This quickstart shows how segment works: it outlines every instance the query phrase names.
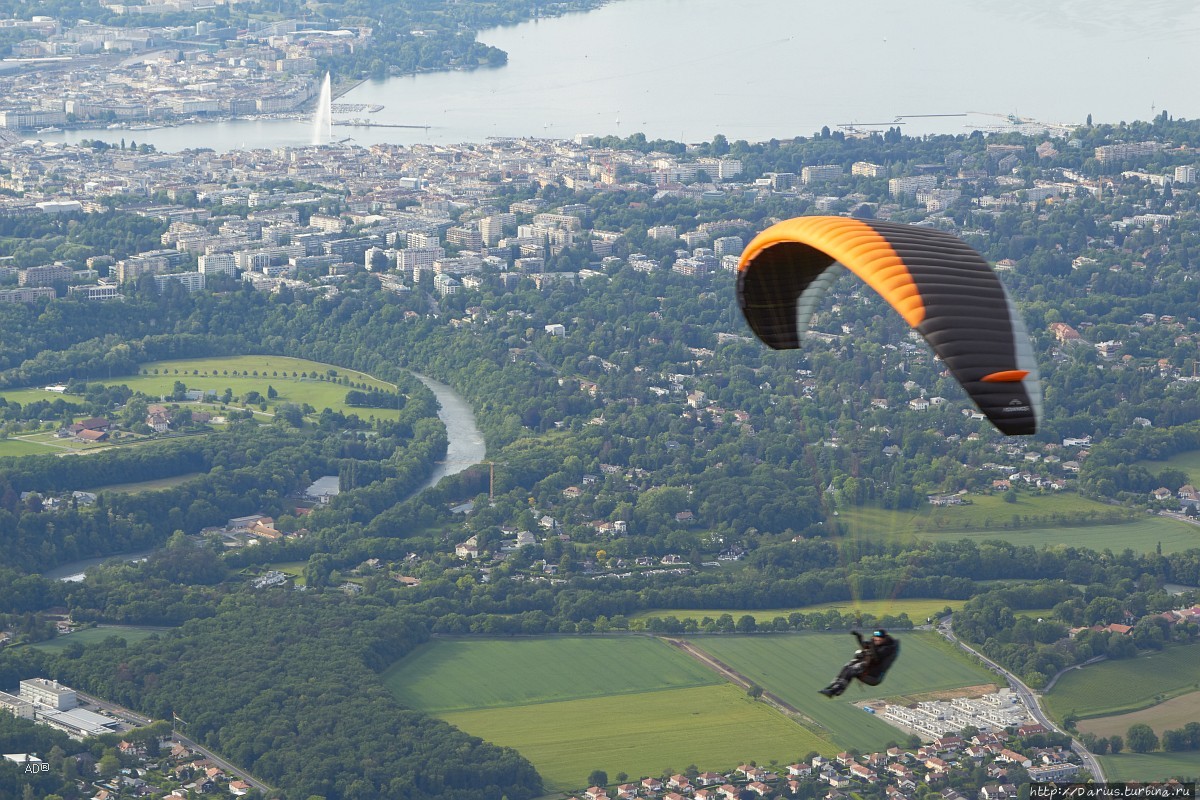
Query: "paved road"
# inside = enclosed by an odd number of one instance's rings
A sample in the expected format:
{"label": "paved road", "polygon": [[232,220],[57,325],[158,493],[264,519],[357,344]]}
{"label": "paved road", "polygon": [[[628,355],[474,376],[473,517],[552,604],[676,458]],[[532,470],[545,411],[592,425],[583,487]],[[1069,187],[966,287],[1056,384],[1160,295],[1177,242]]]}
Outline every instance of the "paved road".
{"label": "paved road", "polygon": [[[1035,693],[1015,675],[958,639],[952,631],[952,615],[948,615],[938,623],[937,629],[939,633],[965,651],[974,655],[993,670],[1006,679],[1011,689],[1018,694],[1037,722],[1041,724],[1049,730],[1065,734],[1043,711]],[[1077,754],[1085,768],[1089,770],[1097,782],[1105,782],[1105,776],[1097,758],[1079,742],[1072,737],[1072,750]]]}
{"label": "paved road", "polygon": [[172,735],[173,740],[193,750],[201,753],[214,764],[226,772],[235,775],[268,797],[273,796],[274,790],[266,784],[217,755],[177,732]]}
{"label": "paved road", "polygon": [[[172,733],[172,739],[202,754],[223,770],[236,776],[268,796],[274,795],[274,790],[266,784],[217,755],[178,733]],[[152,719],[112,702],[77,692],[77,696],[80,701],[93,705],[113,715],[137,726],[144,726],[153,723]]]}

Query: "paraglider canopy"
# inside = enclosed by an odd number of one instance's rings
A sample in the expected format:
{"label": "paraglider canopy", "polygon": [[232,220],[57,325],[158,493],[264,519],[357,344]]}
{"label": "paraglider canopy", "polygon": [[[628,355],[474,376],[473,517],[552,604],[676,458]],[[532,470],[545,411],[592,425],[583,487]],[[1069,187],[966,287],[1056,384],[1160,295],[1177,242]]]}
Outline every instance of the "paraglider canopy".
{"label": "paraglider canopy", "polygon": [[1042,416],[1040,380],[1026,328],[1001,282],[981,255],[958,238],[942,231],[882,221],[817,216],[788,219],[763,231],[748,244],[739,263],[738,300],[749,326],[764,343],[775,349],[797,349],[820,300],[837,275],[838,262],[878,292],[931,346],[991,423],[1005,435],[1035,434]]}

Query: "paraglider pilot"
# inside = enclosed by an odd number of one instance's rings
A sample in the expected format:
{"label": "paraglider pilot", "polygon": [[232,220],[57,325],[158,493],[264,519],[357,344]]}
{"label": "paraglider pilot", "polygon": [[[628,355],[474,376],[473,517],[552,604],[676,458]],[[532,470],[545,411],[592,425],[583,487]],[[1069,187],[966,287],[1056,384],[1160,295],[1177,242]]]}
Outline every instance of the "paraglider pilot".
{"label": "paraglider pilot", "polygon": [[882,629],[878,629],[873,632],[871,640],[866,641],[858,631],[850,632],[856,637],[860,649],[856,651],[854,658],[843,667],[835,680],[827,687],[818,691],[831,698],[842,694],[854,678],[865,684],[875,686],[880,683],[899,653],[899,642]]}

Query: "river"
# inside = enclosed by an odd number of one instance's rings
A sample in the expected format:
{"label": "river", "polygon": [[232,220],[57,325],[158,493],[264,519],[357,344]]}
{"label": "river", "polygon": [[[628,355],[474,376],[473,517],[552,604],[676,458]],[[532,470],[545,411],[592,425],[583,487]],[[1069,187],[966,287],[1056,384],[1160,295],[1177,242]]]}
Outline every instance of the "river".
{"label": "river", "polygon": [[[444,460],[437,463],[429,478],[412,493],[411,497],[437,484],[442,478],[457,474],[484,461],[486,454],[486,445],[482,434],[477,426],[473,411],[465,399],[449,386],[423,375],[411,373],[433,392],[439,402],[438,416],[446,428],[448,440],[447,454]],[[60,565],[43,573],[45,578],[66,581],[81,581],[85,579],[87,570],[102,563],[118,559],[128,561],[143,560],[156,551],[152,549],[97,558],[83,559]]]}
{"label": "river", "polygon": [[[355,144],[480,141],[490,136],[570,137],[580,133],[626,135],[642,131],[649,137],[706,142],[716,134],[752,141],[810,135],[824,126],[852,125],[878,130],[897,123],[907,134],[953,133],[1006,128],[1011,114],[1048,123],[1082,124],[1090,113],[1097,122],[1148,119],[1166,108],[1174,117],[1200,117],[1193,44],[1200,33],[1200,5],[1164,0],[1010,0],[1004,3],[928,0],[912,3],[866,0],[845,3],[745,0],[733,6],[725,0],[616,0],[597,10],[482,31],[477,38],[510,54],[506,67],[423,74],[365,82],[338,101],[386,106],[376,114],[360,112],[335,119],[365,118],[378,123],[430,126],[426,129],[334,127],[335,138],[352,137]],[[309,144],[313,128],[308,120],[236,120],[141,131],[90,130],[44,135],[51,140],[135,140],[168,152],[202,146],[225,150]]]}

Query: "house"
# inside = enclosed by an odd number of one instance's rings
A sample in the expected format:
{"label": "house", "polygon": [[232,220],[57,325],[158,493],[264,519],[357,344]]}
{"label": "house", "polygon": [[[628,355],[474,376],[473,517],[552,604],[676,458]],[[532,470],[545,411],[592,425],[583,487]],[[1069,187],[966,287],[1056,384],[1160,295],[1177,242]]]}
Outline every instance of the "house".
{"label": "house", "polygon": [[657,793],[663,790],[663,782],[655,778],[646,778],[641,781],[642,790],[652,793]]}
{"label": "house", "polygon": [[925,760],[925,766],[931,773],[941,775],[950,772],[950,764],[941,758],[932,757]]}
{"label": "house", "polygon": [[876,773],[864,765],[856,764],[851,764],[848,769],[849,774],[853,777],[872,783],[878,779]]}
{"label": "house", "polygon": [[760,781],[752,781],[746,787],[761,797],[766,796],[770,791],[770,787],[766,784]]}
{"label": "house", "polygon": [[1014,763],[1026,768],[1032,765],[1032,760],[1021,754],[1006,748],[1001,750],[1001,752],[997,755],[995,760],[1000,763]]}
{"label": "house", "polygon": [[246,782],[239,780],[231,781],[228,787],[231,793],[237,796],[242,796],[248,793],[252,787]]}
{"label": "house", "polygon": [[1165,487],[1160,487],[1151,492],[1151,499],[1158,501],[1165,501],[1171,499],[1173,493]]}

